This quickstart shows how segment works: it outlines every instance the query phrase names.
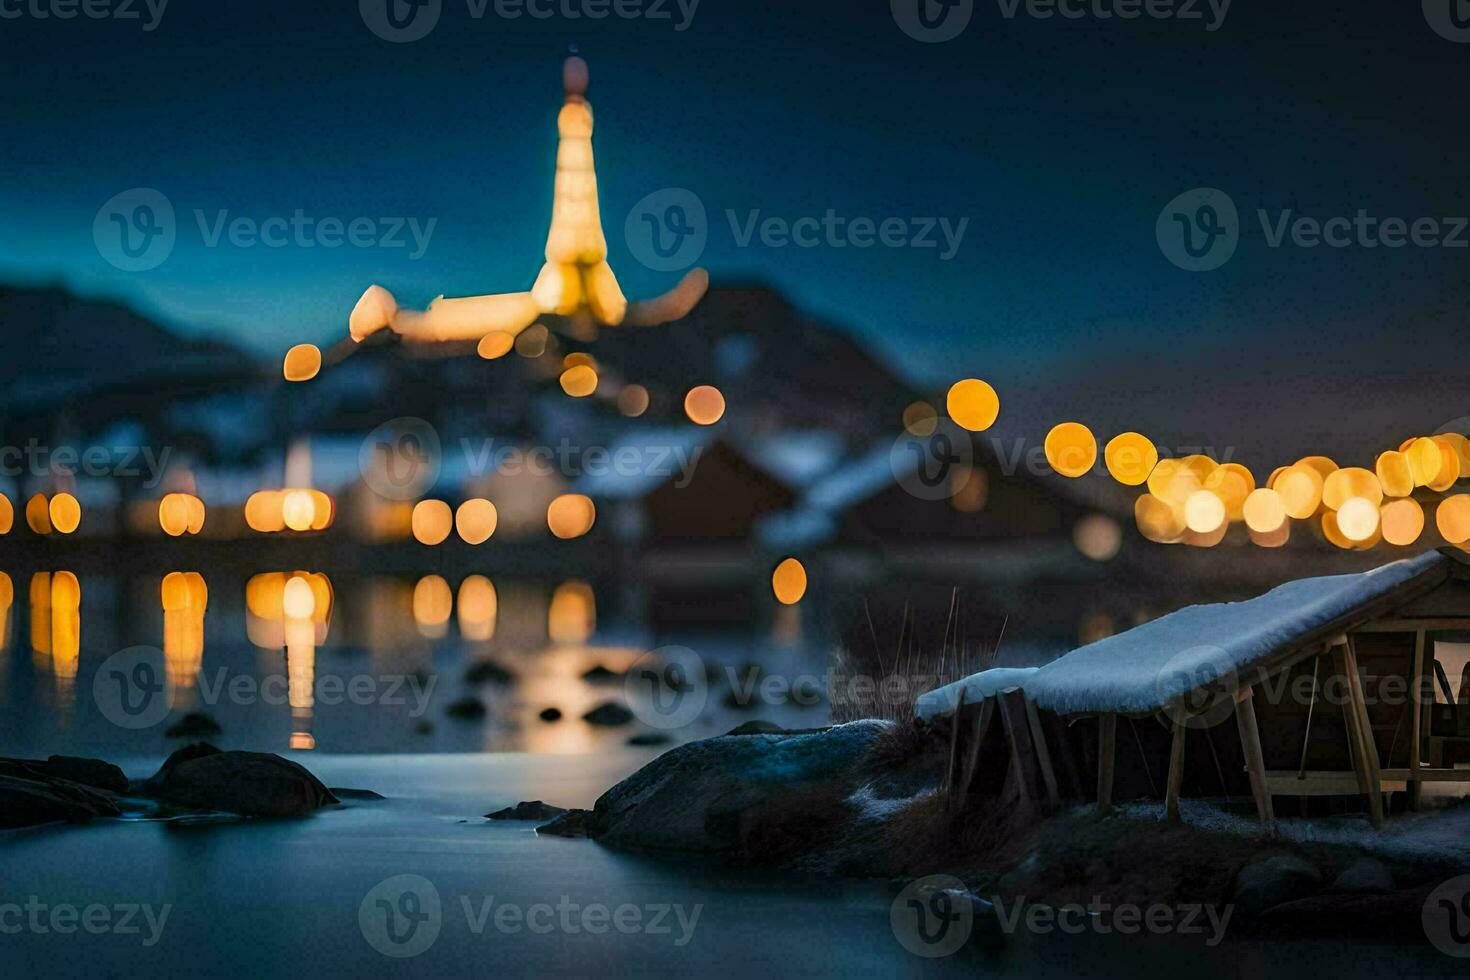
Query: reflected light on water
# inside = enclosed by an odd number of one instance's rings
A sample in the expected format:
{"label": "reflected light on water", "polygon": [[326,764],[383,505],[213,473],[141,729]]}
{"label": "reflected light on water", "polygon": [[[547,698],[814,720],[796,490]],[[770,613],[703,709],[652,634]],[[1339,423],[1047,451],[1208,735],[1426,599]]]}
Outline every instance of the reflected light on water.
{"label": "reflected light on water", "polygon": [[596,617],[595,598],[592,588],[584,582],[573,582],[562,583],[554,592],[548,614],[548,636],[553,643],[574,645],[585,644],[595,630]]}
{"label": "reflected light on water", "polygon": [[492,582],[484,576],[472,575],[462,581],[459,589],[457,602],[459,630],[464,640],[474,642],[488,642],[494,638],[498,611],[498,595]]}
{"label": "reflected light on water", "polygon": [[174,572],[164,577],[161,586],[161,602],[164,615],[164,630],[163,649],[167,673],[176,690],[193,689],[201,668],[204,645],[204,621],[208,598],[207,586],[202,576],[195,572]]}
{"label": "reflected light on water", "polygon": [[7,496],[0,494],[0,535],[8,534],[12,530],[14,522],[14,506]]}
{"label": "reflected light on water", "polygon": [[413,595],[413,615],[420,632],[424,637],[437,639],[448,634],[447,625],[452,614],[453,596],[449,585],[443,577],[431,574],[420,579],[415,587]]}
{"label": "reflected light on water", "polygon": [[12,580],[8,574],[0,572],[0,654],[9,649],[11,613],[14,600],[14,588]]}

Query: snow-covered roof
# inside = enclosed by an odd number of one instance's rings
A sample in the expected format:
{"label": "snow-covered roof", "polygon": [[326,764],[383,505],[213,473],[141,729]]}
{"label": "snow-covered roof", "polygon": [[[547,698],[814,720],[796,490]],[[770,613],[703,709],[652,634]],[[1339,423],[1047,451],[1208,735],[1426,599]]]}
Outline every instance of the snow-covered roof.
{"label": "snow-covered roof", "polygon": [[985,670],[922,695],[916,702],[915,713],[920,720],[928,721],[953,714],[963,699],[965,705],[975,705],[997,694],[1006,693],[1022,687],[1039,669],[1034,667],[1014,668],[1001,667]]}
{"label": "snow-covered roof", "polygon": [[814,429],[780,432],[741,439],[738,444],[743,454],[791,487],[804,488],[811,486],[820,478],[831,472],[842,460],[846,450],[842,436],[829,430]]}
{"label": "snow-covered roof", "polygon": [[1315,631],[1350,623],[1354,614],[1409,584],[1430,589],[1448,576],[1453,559],[1434,550],[1413,558],[1397,561],[1366,572],[1292,581],[1248,601],[1188,607],[1133,629],[1080,648],[1039,669],[1023,686],[1026,696],[1042,708],[1064,714],[1117,712],[1144,713],[1155,711],[1192,690],[1230,676],[1278,652],[1288,650]]}
{"label": "snow-covered roof", "polygon": [[871,497],[887,487],[895,483],[918,465],[916,457],[906,453],[894,454],[892,441],[878,443],[864,453],[834,470],[811,486],[804,501],[807,506],[834,513],[839,513]]}

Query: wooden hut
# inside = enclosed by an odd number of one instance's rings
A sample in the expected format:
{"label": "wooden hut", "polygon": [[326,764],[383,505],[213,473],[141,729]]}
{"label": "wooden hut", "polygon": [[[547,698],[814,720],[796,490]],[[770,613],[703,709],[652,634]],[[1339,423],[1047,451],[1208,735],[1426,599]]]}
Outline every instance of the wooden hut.
{"label": "wooden hut", "polygon": [[1072,652],[1022,678],[988,679],[985,673],[927,695],[918,714],[931,720],[954,718],[956,771],[963,782],[967,752],[984,752],[981,705],[995,701],[994,715],[1011,698],[1022,699],[1034,720],[1028,757],[1026,739],[1008,739],[1000,746],[1016,779],[1045,787],[1059,782],[1062,767],[1090,769],[1096,781],[1075,798],[1094,799],[1103,813],[1121,796],[1163,796],[1169,816],[1177,816],[1180,796],[1249,794],[1261,819],[1274,819],[1276,799],[1322,797],[1364,801],[1374,825],[1382,824],[1386,794],[1403,792],[1409,808],[1417,808],[1424,783],[1470,782],[1470,769],[1454,768],[1457,750],[1470,748],[1470,705],[1459,704],[1435,655],[1435,642],[1470,630],[1470,556],[1446,548],[1356,574],[1296,580],[1246,602],[1193,606]]}

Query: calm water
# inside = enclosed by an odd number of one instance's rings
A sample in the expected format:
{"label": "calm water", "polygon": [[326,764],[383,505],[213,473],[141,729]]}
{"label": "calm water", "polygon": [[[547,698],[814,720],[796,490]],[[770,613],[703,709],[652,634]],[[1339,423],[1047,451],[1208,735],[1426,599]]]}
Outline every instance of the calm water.
{"label": "calm water", "polygon": [[[803,630],[798,609],[784,610],[765,625],[700,634],[653,630],[644,622],[637,590],[576,580],[530,581],[477,575],[370,577],[280,572],[113,576],[55,571],[9,576],[0,585],[0,677],[0,754],[157,754],[181,742],[164,737],[166,728],[189,712],[204,712],[222,727],[221,746],[283,751],[346,753],[519,751],[537,753],[593,753],[623,746],[632,734],[664,734],[675,742],[717,734],[754,717],[800,728],[826,723],[830,713],[822,698],[826,651]],[[673,693],[700,701],[700,710],[671,715],[641,710],[649,699],[629,696],[622,675],[634,664],[697,674],[695,688]],[[153,648],[168,712],[118,718],[119,684],[134,678],[133,665],[109,658],[138,646]],[[586,712],[607,702],[632,704],[639,714],[627,725],[603,728],[581,720]],[[487,710],[481,719],[451,718],[445,708],[467,697],[479,698]],[[554,724],[540,719],[548,708],[562,713]],[[583,679],[598,667],[613,675]],[[671,643],[696,652],[668,653]]]}

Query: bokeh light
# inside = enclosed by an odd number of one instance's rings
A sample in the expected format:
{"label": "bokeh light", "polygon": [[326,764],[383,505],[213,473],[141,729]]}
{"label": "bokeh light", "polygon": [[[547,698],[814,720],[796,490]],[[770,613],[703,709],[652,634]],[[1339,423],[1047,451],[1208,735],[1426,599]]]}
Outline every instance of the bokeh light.
{"label": "bokeh light", "polygon": [[1423,532],[1426,520],[1423,510],[1419,503],[1411,498],[1403,498],[1390,501],[1381,508],[1380,523],[1384,540],[1392,545],[1401,546],[1411,545],[1417,541]]}
{"label": "bokeh light", "polygon": [[560,539],[567,540],[578,538],[588,533],[593,527],[596,517],[596,509],[592,500],[586,496],[575,494],[566,494],[553,499],[548,507],[547,514],[548,526],[554,536]]}
{"label": "bokeh light", "polygon": [[1203,488],[1213,493],[1221,499],[1226,509],[1227,521],[1238,522],[1243,519],[1243,510],[1246,499],[1256,488],[1254,477],[1246,467],[1237,463],[1227,463],[1214,468],[1203,481]]}
{"label": "bokeh light", "polygon": [[454,523],[451,508],[446,502],[439,500],[424,500],[417,503],[414,508],[411,521],[413,536],[420,543],[427,546],[436,546],[444,542],[452,531]]}
{"label": "bokeh light", "polygon": [[61,492],[51,498],[48,509],[51,526],[58,533],[68,535],[76,531],[80,524],[82,513],[79,501],[71,493]]}
{"label": "bokeh light", "polygon": [[1355,496],[1344,501],[1341,507],[1337,509],[1337,525],[1344,537],[1355,543],[1362,543],[1372,538],[1379,530],[1380,515],[1378,503],[1366,497]]}
{"label": "bokeh light", "polygon": [[1413,440],[1405,453],[1408,461],[1410,472],[1416,486],[1428,486],[1438,478],[1444,459],[1440,444],[1429,438],[1420,437]]}
{"label": "bokeh light", "polygon": [[0,535],[8,534],[12,530],[14,522],[14,506],[7,496],[0,494]]}
{"label": "bokeh light", "polygon": [[286,381],[299,383],[314,379],[319,374],[322,364],[322,352],[313,344],[300,344],[291,348],[285,356],[283,364],[283,373]]}
{"label": "bokeh light", "polygon": [[560,378],[560,384],[564,392],[568,395],[575,398],[582,398],[590,396],[596,391],[599,379],[596,371],[590,366],[583,364],[576,364],[564,371]]}
{"label": "bokeh light", "polygon": [[1057,473],[1068,478],[1078,478],[1089,472],[1096,462],[1097,452],[1096,440],[1090,430],[1083,424],[1074,422],[1064,422],[1052,428],[1045,439],[1044,448],[1048,462]]}
{"label": "bokeh light", "polygon": [[772,589],[777,601],[783,605],[795,605],[801,601],[808,589],[808,576],[804,566],[797,558],[789,557],[779,563],[772,575]]}
{"label": "bokeh light", "polygon": [[479,357],[488,360],[494,360],[504,357],[514,348],[516,339],[512,334],[504,331],[492,331],[481,338],[477,345],[477,353]]}
{"label": "bokeh light", "polygon": [[641,417],[649,408],[650,400],[649,392],[643,385],[631,384],[624,387],[619,393],[617,403],[620,413],[626,417],[633,418]]}
{"label": "bokeh light", "polygon": [[1313,517],[1321,504],[1324,479],[1317,468],[1299,463],[1289,467],[1276,478],[1274,489],[1280,496],[1290,517],[1301,520]]}
{"label": "bokeh light", "polygon": [[1184,506],[1185,523],[1188,530],[1200,534],[1211,534],[1227,521],[1227,511],[1225,502],[1213,491],[1202,489],[1190,495]]}
{"label": "bokeh light", "polygon": [[1279,493],[1271,488],[1258,488],[1248,495],[1242,507],[1242,517],[1250,531],[1260,535],[1271,535],[1289,522],[1285,505]]}
{"label": "bokeh light", "polygon": [[487,499],[475,498],[466,501],[460,505],[455,514],[455,528],[462,540],[471,545],[480,545],[492,537],[498,525],[498,512],[493,503]]}
{"label": "bokeh light", "polygon": [[902,420],[904,429],[910,434],[922,438],[927,438],[937,430],[938,416],[934,407],[925,401],[916,401],[907,406],[903,413]]}
{"label": "bokeh light", "polygon": [[718,423],[726,411],[726,403],[723,395],[717,388],[707,385],[701,385],[690,390],[686,396],[684,405],[687,417],[696,424],[706,426]]}
{"label": "bokeh light", "polygon": [[1453,544],[1459,544],[1470,540],[1470,494],[1457,494],[1442,501],[1436,510],[1435,518],[1437,528],[1446,541]]}
{"label": "bokeh light", "polygon": [[286,492],[281,501],[282,513],[282,521],[288,529],[299,532],[311,529],[315,513],[314,500],[309,492],[297,489]]}
{"label": "bokeh light", "polygon": [[44,494],[37,493],[28,500],[25,509],[25,516],[28,527],[36,534],[49,535],[52,531],[48,500]]}
{"label": "bokeh light", "polygon": [[1366,469],[1357,467],[1349,467],[1336,470],[1329,474],[1324,481],[1322,493],[1322,503],[1327,507],[1334,510],[1341,510],[1348,500],[1354,498],[1365,498],[1377,509],[1384,496],[1381,485],[1375,473]]}
{"label": "bokeh light", "polygon": [[993,387],[985,381],[972,378],[957,382],[949,389],[946,399],[947,415],[960,427],[973,432],[985,431],[993,425],[998,417],[1000,406],[998,395]]}
{"label": "bokeh light", "polygon": [[1401,452],[1391,450],[1381,454],[1375,464],[1375,473],[1385,496],[1398,498],[1408,497],[1414,490],[1414,480],[1407,457]]}
{"label": "bokeh light", "polygon": [[281,602],[282,613],[286,619],[305,620],[311,619],[316,611],[316,595],[309,580],[304,575],[293,575],[284,585]]}
{"label": "bokeh light", "polygon": [[1109,561],[1117,555],[1122,546],[1122,531],[1117,522],[1110,517],[1094,513],[1079,521],[1073,530],[1073,542],[1078,551],[1089,559],[1100,562]]}
{"label": "bokeh light", "polygon": [[1137,432],[1126,432],[1116,436],[1108,442],[1104,450],[1104,461],[1110,475],[1121,484],[1129,486],[1139,486],[1145,483],[1159,462],[1157,448],[1150,439]]}
{"label": "bokeh light", "polygon": [[1135,520],[1141,534],[1148,540],[1163,544],[1171,544],[1179,541],[1186,529],[1182,506],[1175,506],[1152,494],[1143,494],[1135,502]]}

